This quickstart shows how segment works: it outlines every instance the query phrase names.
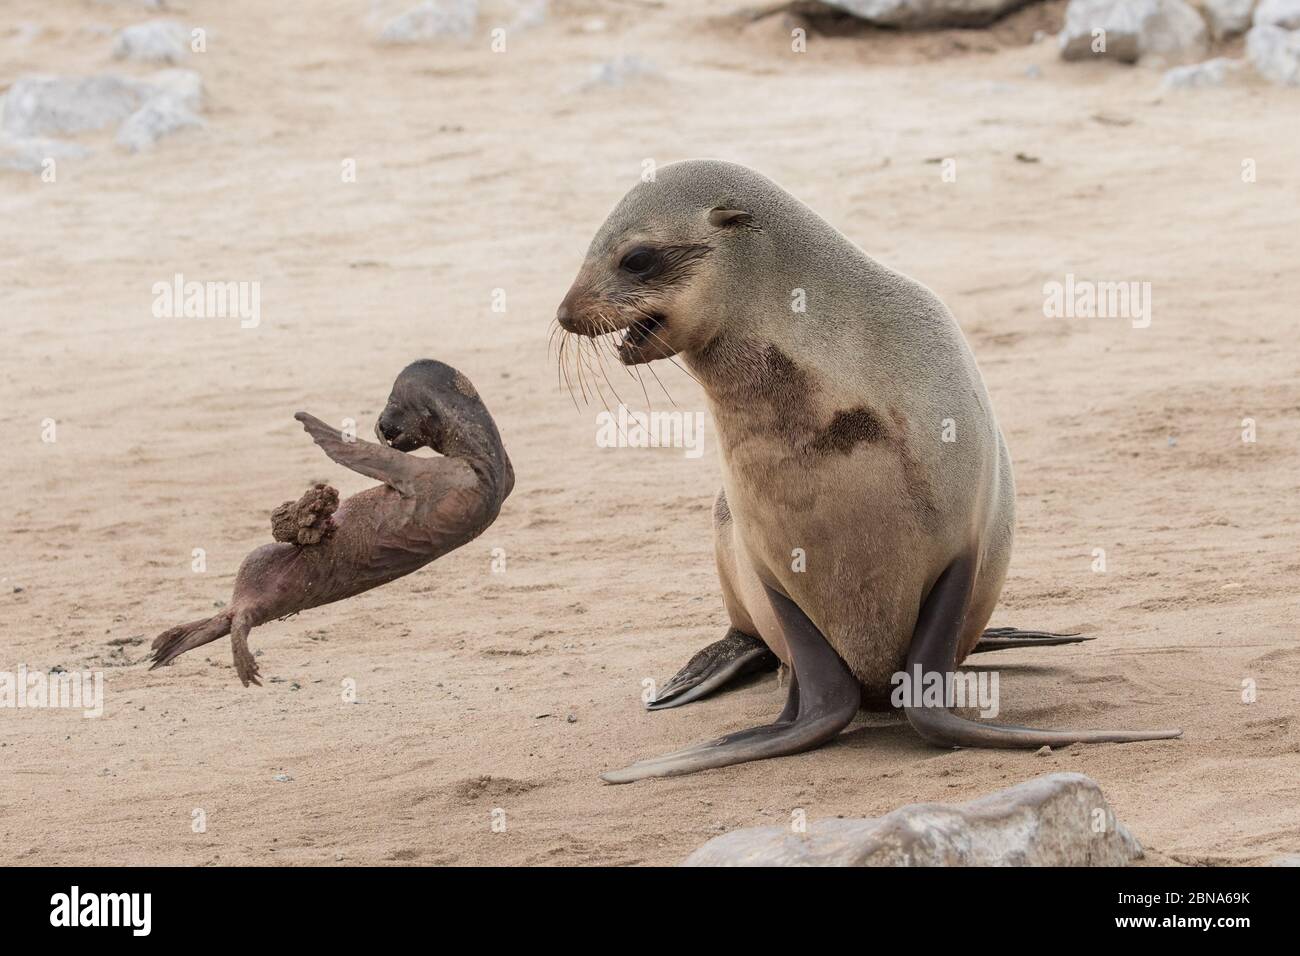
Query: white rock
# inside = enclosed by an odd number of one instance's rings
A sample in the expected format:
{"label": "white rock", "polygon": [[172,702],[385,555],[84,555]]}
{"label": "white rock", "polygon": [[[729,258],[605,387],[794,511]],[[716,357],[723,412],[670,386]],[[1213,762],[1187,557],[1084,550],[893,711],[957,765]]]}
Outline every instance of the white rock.
{"label": "white rock", "polygon": [[388,22],[379,35],[379,40],[384,43],[407,44],[442,38],[466,39],[472,36],[478,17],[478,0],[427,0],[403,14]]}
{"label": "white rock", "polygon": [[1224,86],[1229,80],[1240,76],[1245,64],[1243,60],[1230,59],[1220,57],[1200,63],[1176,67],[1166,72],[1162,84],[1166,89],[1182,89],[1216,87]]}
{"label": "white rock", "polygon": [[1238,35],[1245,32],[1251,24],[1251,16],[1256,0],[1199,0],[1199,5],[1209,26],[1212,35],[1218,40]]}
{"label": "white rock", "polygon": [[[1062,57],[1069,61],[1101,56],[1129,63],[1148,57],[1165,62],[1183,62],[1201,59],[1209,48],[1205,22],[1197,11],[1183,0],[1071,0],[1066,12],[1065,26],[1057,37]],[[1094,31],[1104,31],[1104,52],[1093,52]]]}
{"label": "white rock", "polygon": [[188,35],[184,27],[174,21],[159,19],[133,25],[120,30],[114,39],[113,54],[114,59],[128,59],[141,62],[154,62],[175,64],[183,61],[189,56]]}
{"label": "white rock", "polygon": [[167,69],[154,72],[142,81],[152,91],[149,95],[160,95],[172,98],[185,108],[193,112],[200,112],[204,106],[204,89],[201,75],[194,70],[182,69]]}
{"label": "white rock", "polygon": [[44,170],[46,159],[79,159],[90,155],[88,150],[76,144],[58,140],[39,138],[16,139],[0,138],[0,167],[27,172],[39,173]]}
{"label": "white rock", "polygon": [[688,866],[794,865],[865,866],[1122,866],[1142,856],[1141,845],[1113,815],[1096,782],[1075,772],[1046,775],[965,804],[914,804],[875,819],[827,819],[810,824],[805,833],[792,833],[788,825],[737,830],[708,841],[683,862]]}
{"label": "white rock", "polygon": [[117,123],[139,108],[145,98],[138,82],[127,78],[106,74],[84,77],[29,75],[15,80],[4,100],[4,114],[0,125],[6,133],[21,138],[93,130]]}
{"label": "white rock", "polygon": [[911,28],[962,27],[986,25],[1016,8],[1024,5],[1024,0],[824,0],[828,5],[842,10],[871,23],[883,26]]}
{"label": "white rock", "polygon": [[106,74],[87,77],[24,76],[16,80],[4,100],[4,112],[0,127],[11,139],[26,140],[52,134],[84,132],[118,124],[117,142],[133,152],[147,147],[167,132],[203,124],[195,114],[203,107],[203,84],[198,72],[171,68],[140,79]]}
{"label": "white rock", "polygon": [[1291,86],[1300,86],[1300,30],[1290,31],[1272,25],[1256,25],[1246,34],[1246,50],[1248,58],[1259,73],[1274,83]]}
{"label": "white rock", "polygon": [[1269,25],[1278,26],[1289,30],[1300,29],[1300,0],[1261,0],[1254,13],[1253,22],[1255,26]]}
{"label": "white rock", "polygon": [[184,129],[204,126],[203,121],[173,97],[161,96],[150,100],[124,121],[118,129],[115,139],[116,143],[131,152],[138,152],[152,147],[157,140],[163,136]]}
{"label": "white rock", "polygon": [[145,103],[119,126],[115,139],[117,143],[132,153],[148,149],[161,137],[180,130],[205,126],[203,120],[196,114],[203,108],[204,94],[201,76],[195,70],[169,69],[156,72],[140,82],[150,92]]}

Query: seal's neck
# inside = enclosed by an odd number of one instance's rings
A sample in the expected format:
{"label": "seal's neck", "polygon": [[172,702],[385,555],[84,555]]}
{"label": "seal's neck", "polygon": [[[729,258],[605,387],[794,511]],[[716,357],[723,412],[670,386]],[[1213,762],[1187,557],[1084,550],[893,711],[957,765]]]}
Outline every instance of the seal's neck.
{"label": "seal's neck", "polygon": [[809,388],[808,374],[796,365],[779,343],[757,336],[737,336],[722,334],[702,348],[681,354],[715,406],[740,410],[761,403],[779,402],[790,393]]}
{"label": "seal's neck", "polygon": [[461,459],[471,466],[492,491],[498,505],[511,493],[514,485],[514,471],[494,422],[484,409],[482,418],[468,422],[444,423],[439,450],[445,457]]}

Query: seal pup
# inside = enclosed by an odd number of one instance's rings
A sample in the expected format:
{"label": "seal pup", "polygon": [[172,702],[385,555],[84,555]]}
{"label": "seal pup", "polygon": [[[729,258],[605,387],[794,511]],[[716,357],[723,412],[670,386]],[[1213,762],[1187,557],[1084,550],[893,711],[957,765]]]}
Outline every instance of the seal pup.
{"label": "seal pup", "polygon": [[[468,379],[452,367],[431,359],[411,363],[397,378],[375,428],[380,444],[349,437],[303,411],[294,416],[330,459],[349,469],[384,483],[338,502],[337,490],[318,483],[298,500],[279,506],[271,519],[276,543],[257,547],[240,565],[229,606],[218,615],[167,629],[153,641],[152,671],[183,653],[230,634],[235,668],[244,687],[259,682],[257,664],[247,645],[250,630],[260,624],[359,594],[413,572],[480,535],[494,520],[514,484],[514,474],[494,421]],[[444,457],[426,458],[405,454],[425,446]]]}
{"label": "seal pup", "polygon": [[[736,632],[757,636],[792,672],[785,706],[776,721],[602,775],[612,783],[685,773],[810,750],[837,736],[864,704],[884,703],[899,672],[948,677],[976,646],[997,601],[1011,553],[1015,490],[1010,459],[972,353],[949,311],[929,289],[873,260],[806,206],[759,173],[735,164],[708,160],[673,163],[629,191],[600,227],[555,318],[565,331],[594,338],[613,333],[620,362],[635,365],[680,355],[704,389],[718,436],[723,482],[715,507],[716,550],[725,605]],[[918,694],[903,703],[907,719],[924,739],[943,746],[1034,747],[1082,742],[1150,740],[1178,736],[1180,731],[1048,731],[966,719],[953,712],[947,695],[934,700]]]}

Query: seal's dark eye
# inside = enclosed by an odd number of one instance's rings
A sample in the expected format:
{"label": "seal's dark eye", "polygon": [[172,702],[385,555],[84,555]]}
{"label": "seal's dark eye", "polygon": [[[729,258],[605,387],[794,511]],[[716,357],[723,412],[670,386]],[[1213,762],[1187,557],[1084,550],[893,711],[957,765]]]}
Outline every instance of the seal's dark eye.
{"label": "seal's dark eye", "polygon": [[643,275],[647,274],[655,268],[659,261],[657,253],[653,250],[645,248],[637,248],[624,257],[621,263],[621,268],[634,274]]}

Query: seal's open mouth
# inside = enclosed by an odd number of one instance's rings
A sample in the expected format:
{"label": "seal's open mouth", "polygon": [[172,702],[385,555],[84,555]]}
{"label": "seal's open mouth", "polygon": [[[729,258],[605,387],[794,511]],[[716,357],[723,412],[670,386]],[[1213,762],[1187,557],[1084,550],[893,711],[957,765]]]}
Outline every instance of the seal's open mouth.
{"label": "seal's open mouth", "polygon": [[421,447],[422,441],[418,436],[410,435],[404,430],[390,435],[386,435],[380,425],[376,423],[375,434],[381,444],[402,452],[409,452]]}
{"label": "seal's open mouth", "polygon": [[664,317],[656,313],[651,313],[638,318],[627,327],[618,346],[619,359],[626,364],[636,364],[671,354],[671,350],[667,348],[662,335]]}

